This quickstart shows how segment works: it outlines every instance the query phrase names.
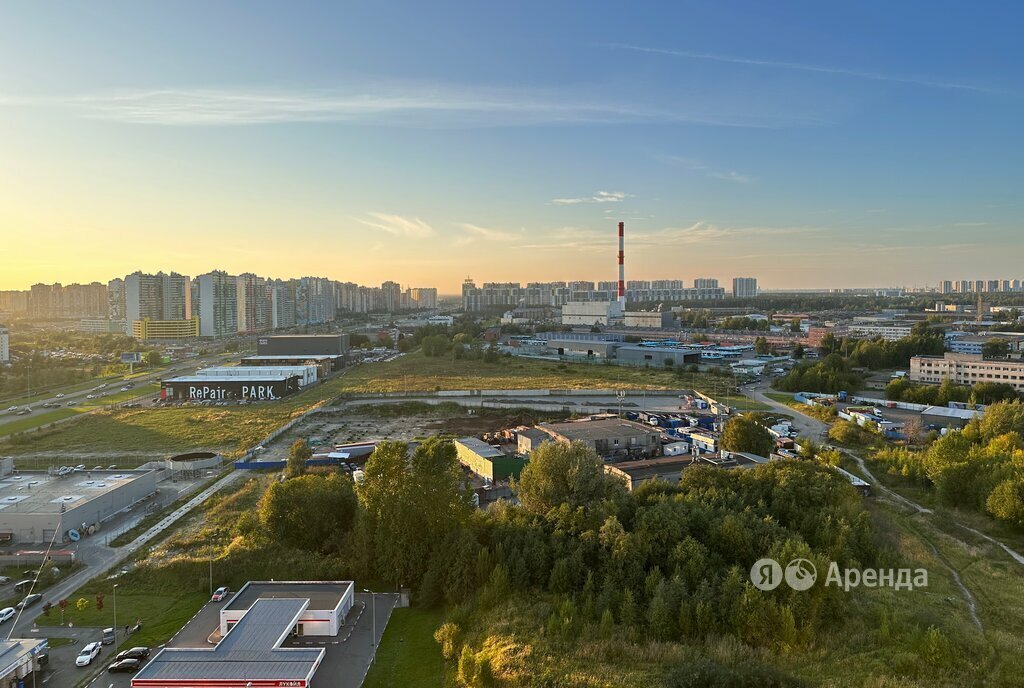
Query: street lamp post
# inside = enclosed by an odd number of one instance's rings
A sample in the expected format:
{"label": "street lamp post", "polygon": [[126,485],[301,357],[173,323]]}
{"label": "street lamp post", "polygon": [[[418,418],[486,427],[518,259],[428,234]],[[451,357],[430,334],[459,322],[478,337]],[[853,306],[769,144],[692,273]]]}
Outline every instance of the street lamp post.
{"label": "street lamp post", "polygon": [[114,619],[113,626],[114,644],[116,649],[117,645],[116,637],[118,628],[117,622],[116,609],[116,592],[119,584],[113,584],[113,617]]}
{"label": "street lamp post", "polygon": [[371,608],[372,622],[372,627],[371,646],[374,647],[376,646],[376,626],[375,603],[375,593],[366,589],[363,589],[363,592],[371,595],[372,604]]}

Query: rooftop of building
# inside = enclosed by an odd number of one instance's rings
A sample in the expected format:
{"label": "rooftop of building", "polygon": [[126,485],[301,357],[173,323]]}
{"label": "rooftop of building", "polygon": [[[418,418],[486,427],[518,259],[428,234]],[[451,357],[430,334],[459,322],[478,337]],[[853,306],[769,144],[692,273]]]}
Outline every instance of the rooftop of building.
{"label": "rooftop of building", "polygon": [[131,482],[149,471],[82,470],[63,477],[51,476],[44,472],[23,472],[0,479],[0,511],[6,512],[47,514],[70,510],[110,492]]}
{"label": "rooftop of building", "polygon": [[35,655],[42,651],[43,647],[46,643],[46,639],[8,639],[4,640],[0,640],[0,668],[9,666],[18,662],[20,658],[27,654]]}
{"label": "rooftop of building", "polygon": [[929,406],[921,411],[921,414],[930,416],[962,419],[967,420],[983,415],[982,410],[970,409],[961,409],[938,406]]}
{"label": "rooftop of building", "polygon": [[557,423],[543,423],[537,426],[541,430],[558,434],[572,440],[591,440],[600,439],[610,436],[631,436],[635,437],[655,435],[660,436],[660,430],[634,422],[617,418],[601,418]]}
{"label": "rooftop of building", "polygon": [[280,355],[255,355],[245,356],[241,358],[242,362],[253,360],[263,361],[288,360],[329,360],[343,357],[339,354],[282,354]]}
{"label": "rooftop of building", "polygon": [[475,437],[462,437],[456,441],[483,458],[498,458],[506,455],[499,449]]}
{"label": "rooftop of building", "polygon": [[337,608],[346,594],[353,586],[352,581],[320,581],[314,582],[296,581],[250,581],[232,596],[225,609],[246,609],[263,599],[278,599],[309,600],[308,608],[314,610],[332,610]]}
{"label": "rooftop of building", "polygon": [[[163,383],[175,383],[179,384],[188,383],[233,382],[234,383],[243,382],[247,379],[243,376],[231,376],[225,375],[219,376],[191,375],[164,379]],[[269,382],[285,381],[301,377],[297,374],[259,375],[254,374],[253,381],[262,384]]]}
{"label": "rooftop of building", "polygon": [[542,440],[546,438],[550,438],[550,435],[537,428],[525,428],[517,430],[517,434],[532,440]]}
{"label": "rooftop of building", "polygon": [[[308,598],[295,599],[257,599],[246,614],[235,624],[215,647],[208,649],[164,648],[132,679],[132,686],[142,686],[170,681],[180,682],[227,681],[259,682],[266,681],[306,681],[311,677],[323,656],[324,649],[284,648],[280,646],[311,602]],[[269,685],[292,685],[277,683]]]}
{"label": "rooftop of building", "polygon": [[692,464],[693,457],[689,455],[682,456],[666,456],[640,460],[621,462],[606,465],[608,470],[614,469],[628,475],[634,479],[644,479],[675,471],[681,471]]}

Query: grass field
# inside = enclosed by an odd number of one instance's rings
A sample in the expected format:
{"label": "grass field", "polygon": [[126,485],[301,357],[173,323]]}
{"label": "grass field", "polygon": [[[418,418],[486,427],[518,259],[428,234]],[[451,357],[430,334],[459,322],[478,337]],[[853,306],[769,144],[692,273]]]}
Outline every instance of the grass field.
{"label": "grass field", "polygon": [[90,400],[85,400],[73,407],[65,407],[32,414],[4,424],[0,426],[0,438],[19,433],[26,432],[75,416],[106,407],[131,401],[143,395],[148,395],[159,391],[159,384],[155,382],[150,382],[126,392],[118,392],[109,396]]}
{"label": "grass field", "polygon": [[363,684],[363,688],[382,688],[401,685],[406,688],[439,688],[445,684],[445,664],[433,634],[440,624],[442,616],[440,611],[414,608],[394,609],[384,634],[373,664]]}
{"label": "grass field", "polygon": [[504,358],[492,364],[468,360],[457,361],[447,357],[425,357],[418,351],[388,362],[361,365],[347,372],[340,380],[340,391],[353,394],[410,391],[430,392],[446,390],[499,389],[584,389],[588,388],[638,390],[696,389],[728,404],[747,410],[767,410],[766,406],[735,392],[735,382],[732,377],[655,368],[636,368],[601,364],[559,363],[520,358]]}

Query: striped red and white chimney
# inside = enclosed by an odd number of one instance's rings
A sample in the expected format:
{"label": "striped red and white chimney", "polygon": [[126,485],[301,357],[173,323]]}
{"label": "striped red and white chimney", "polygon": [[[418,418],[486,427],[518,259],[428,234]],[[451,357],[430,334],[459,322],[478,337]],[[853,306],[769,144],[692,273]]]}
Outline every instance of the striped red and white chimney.
{"label": "striped red and white chimney", "polygon": [[618,239],[619,243],[618,258],[618,302],[621,309],[625,312],[626,302],[625,290],[624,269],[624,222],[618,222]]}

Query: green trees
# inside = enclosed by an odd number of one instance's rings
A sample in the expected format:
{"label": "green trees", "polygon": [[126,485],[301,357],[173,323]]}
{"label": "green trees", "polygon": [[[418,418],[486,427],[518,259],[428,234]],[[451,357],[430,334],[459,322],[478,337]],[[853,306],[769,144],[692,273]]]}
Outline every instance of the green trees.
{"label": "green trees", "polygon": [[995,338],[985,341],[982,347],[982,355],[986,358],[1004,358],[1009,354],[1010,350],[1009,344],[1007,341]]}
{"label": "green trees", "polygon": [[600,460],[592,450],[580,443],[569,444],[550,442],[542,445],[532,453],[530,461],[522,471],[518,484],[519,500],[527,510],[539,515],[544,515],[556,508],[564,505],[571,510],[592,505],[600,501],[623,493],[624,489],[621,482],[607,475]]}
{"label": "green trees", "polygon": [[786,376],[776,379],[773,383],[773,387],[782,391],[793,392],[807,391],[829,393],[835,393],[841,391],[854,391],[861,387],[861,377],[852,372],[849,361],[838,354],[833,353],[818,362],[805,361],[794,367]]}
{"label": "green trees", "polygon": [[292,478],[303,475],[306,470],[306,461],[312,457],[312,451],[304,439],[299,439],[295,441],[290,449],[285,470],[285,478]]}
{"label": "green trees", "polygon": [[145,356],[145,361],[147,365],[152,366],[159,366],[162,362],[162,356],[158,351],[152,350],[147,352]]}
{"label": "green trees", "polygon": [[989,495],[986,501],[986,511],[994,517],[1019,527],[1024,525],[1024,476],[1016,476],[1002,481],[995,488]]}
{"label": "green trees", "polygon": [[728,451],[745,452],[766,456],[770,454],[774,445],[771,435],[765,427],[761,425],[753,414],[747,414],[729,420],[726,424],[722,436],[722,447]]}
{"label": "green trees", "polygon": [[[371,566],[380,577],[418,588],[431,567],[439,569],[429,582],[435,589],[462,585],[468,567],[472,568],[476,557],[475,544],[466,540],[463,531],[472,509],[452,442],[433,438],[419,445],[409,458],[409,445],[398,442],[384,442],[379,445],[364,466],[364,478],[356,490],[365,516],[363,537],[372,554]],[[451,559],[446,564],[442,581],[441,562],[433,557],[444,550]]]}
{"label": "green trees", "polygon": [[357,514],[357,502],[351,481],[337,474],[325,475],[314,474],[301,476],[271,485],[260,500],[257,512],[260,531],[273,542],[310,551],[323,553],[340,551],[348,534],[355,522]]}

